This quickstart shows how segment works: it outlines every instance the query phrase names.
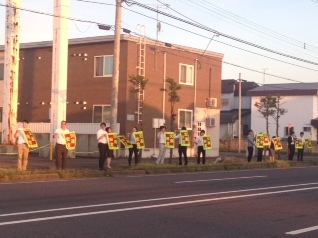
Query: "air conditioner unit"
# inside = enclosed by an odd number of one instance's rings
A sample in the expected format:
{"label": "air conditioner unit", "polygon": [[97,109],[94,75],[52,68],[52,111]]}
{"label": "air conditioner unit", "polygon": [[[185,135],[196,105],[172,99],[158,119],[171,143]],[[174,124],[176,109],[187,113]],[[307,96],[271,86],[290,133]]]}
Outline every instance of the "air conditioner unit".
{"label": "air conditioner unit", "polygon": [[215,127],[215,119],[213,118],[206,118],[206,127]]}
{"label": "air conditioner unit", "polygon": [[211,108],[212,107],[217,107],[217,98],[207,98],[207,103],[206,101],[207,107]]}

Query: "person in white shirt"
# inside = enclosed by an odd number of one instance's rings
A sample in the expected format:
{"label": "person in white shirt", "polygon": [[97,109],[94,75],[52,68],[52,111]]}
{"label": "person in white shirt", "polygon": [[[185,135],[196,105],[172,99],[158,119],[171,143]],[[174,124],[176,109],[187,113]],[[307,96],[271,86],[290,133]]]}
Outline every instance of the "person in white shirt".
{"label": "person in white shirt", "polygon": [[106,125],[104,122],[100,124],[100,128],[97,132],[97,136],[98,146],[100,156],[99,159],[99,170],[103,170],[105,165],[105,163],[107,156],[107,133],[105,129],[106,129]]}
{"label": "person in white shirt", "polygon": [[164,136],[166,128],[165,126],[160,126],[160,130],[157,135],[159,146],[159,153],[158,157],[156,161],[156,165],[161,164],[165,163],[164,162],[165,155],[166,151],[165,142],[165,136]]}
{"label": "person in white shirt", "polygon": [[202,152],[202,164],[205,164],[206,160],[205,158],[206,154],[206,151],[204,150],[203,143],[203,137],[205,133],[205,130],[201,130],[200,132],[200,136],[197,137],[195,142],[197,143],[197,164],[200,164],[200,160],[201,154]]}
{"label": "person in white shirt", "polygon": [[25,135],[24,130],[28,128],[29,122],[26,120],[23,121],[23,126],[22,128],[18,128],[14,135],[17,141],[18,151],[18,160],[17,164],[18,170],[27,170],[28,160],[29,153],[29,149]]}
{"label": "person in white shirt", "polygon": [[133,127],[132,130],[132,132],[129,137],[130,141],[131,145],[132,143],[132,148],[129,148],[129,152],[128,161],[129,166],[131,165],[132,159],[133,154],[134,154],[135,160],[135,165],[139,164],[138,163],[138,151],[137,147],[136,140],[134,133],[135,132],[137,132],[137,127]]}
{"label": "person in white shirt", "polygon": [[54,132],[54,137],[56,140],[55,150],[56,164],[56,168],[59,169],[65,169],[66,167],[67,160],[68,154],[68,150],[66,147],[65,133],[69,132],[69,130],[65,127],[67,126],[67,122],[65,121],[61,121],[61,128],[56,129],[55,134]]}

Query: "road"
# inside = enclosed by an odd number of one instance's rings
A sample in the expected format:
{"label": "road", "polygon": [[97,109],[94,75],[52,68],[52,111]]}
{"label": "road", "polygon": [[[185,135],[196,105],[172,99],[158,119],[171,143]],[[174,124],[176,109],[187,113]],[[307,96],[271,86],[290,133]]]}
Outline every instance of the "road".
{"label": "road", "polygon": [[28,237],[32,238],[43,237],[109,237],[113,238],[138,237],[161,237],[165,238],[186,237],[214,237],[218,238],[229,237],[259,238],[266,237],[318,237],[318,167],[276,169],[178,174],[169,175],[139,176],[69,180],[10,183],[0,183],[0,231],[1,237]]}

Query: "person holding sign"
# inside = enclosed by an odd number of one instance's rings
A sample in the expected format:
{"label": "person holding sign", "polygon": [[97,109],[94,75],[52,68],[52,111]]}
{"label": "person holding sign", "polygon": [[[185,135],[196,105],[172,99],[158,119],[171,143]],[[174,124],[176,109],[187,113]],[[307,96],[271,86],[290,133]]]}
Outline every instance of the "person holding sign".
{"label": "person holding sign", "polygon": [[17,141],[18,151],[18,160],[17,164],[18,170],[27,170],[28,161],[29,153],[29,148],[27,143],[27,139],[24,132],[24,129],[28,129],[29,122],[26,120],[23,121],[23,126],[22,128],[18,128],[14,135]]}
{"label": "person holding sign", "polygon": [[129,150],[129,154],[128,159],[129,166],[131,166],[132,158],[132,157],[134,153],[135,161],[135,165],[139,164],[138,163],[138,151],[137,147],[136,140],[134,133],[138,131],[137,127],[133,127],[132,129],[132,133],[131,133],[129,138],[130,140],[131,145],[132,143],[132,147],[127,150]]}
{"label": "person holding sign", "polygon": [[304,132],[301,132],[300,134],[300,138],[297,140],[300,140],[301,147],[299,149],[298,147],[297,160],[299,161],[303,161],[303,154],[304,150],[305,140],[303,136],[304,136]]}
{"label": "person holding sign", "polygon": [[[109,148],[109,139],[107,136],[107,142],[106,147],[107,145],[106,154],[107,152],[106,167],[108,169],[112,169],[111,164],[111,160],[114,159],[114,155],[113,150]],[[110,127],[106,127],[106,133],[110,133],[112,132]]]}
{"label": "person holding sign", "polygon": [[271,141],[270,150],[270,162],[274,162],[275,160],[275,150],[276,152],[275,147],[275,140],[276,136],[273,136]]}
{"label": "person holding sign", "polygon": [[293,160],[295,149],[295,142],[297,138],[296,137],[295,132],[291,132],[291,133],[290,137],[289,135],[287,139],[288,145],[288,160]]}
{"label": "person holding sign", "polygon": [[189,135],[187,130],[186,127],[183,126],[181,129],[180,133],[175,137],[175,139],[179,139],[178,151],[179,157],[179,165],[182,165],[182,153],[184,157],[184,165],[186,165],[188,164],[187,151],[187,146],[191,145],[190,144],[189,139]]}
{"label": "person holding sign", "polygon": [[197,164],[200,164],[200,160],[201,154],[202,152],[202,164],[205,164],[206,159],[205,161],[206,151],[204,150],[203,143],[203,137],[205,133],[205,130],[201,130],[200,132],[200,136],[197,137],[195,142],[197,145]]}
{"label": "person holding sign", "polygon": [[97,132],[97,137],[99,153],[100,154],[99,161],[99,170],[103,170],[104,168],[106,158],[107,154],[107,148],[106,144],[107,140],[106,136],[107,134],[105,128],[106,130],[106,125],[104,122],[100,124],[100,128]]}
{"label": "person holding sign", "polygon": [[164,126],[160,126],[160,130],[157,135],[159,146],[159,153],[158,157],[156,161],[156,165],[161,164],[165,163],[164,162],[165,155],[166,151],[165,142],[165,133],[166,127]]}
{"label": "person holding sign", "polygon": [[67,126],[67,122],[65,120],[61,121],[61,127],[55,130],[54,137],[56,140],[55,150],[56,164],[56,168],[59,169],[66,169],[66,166],[68,154],[68,150],[66,146],[66,141],[65,136],[64,134],[69,132],[69,130],[65,127]]}

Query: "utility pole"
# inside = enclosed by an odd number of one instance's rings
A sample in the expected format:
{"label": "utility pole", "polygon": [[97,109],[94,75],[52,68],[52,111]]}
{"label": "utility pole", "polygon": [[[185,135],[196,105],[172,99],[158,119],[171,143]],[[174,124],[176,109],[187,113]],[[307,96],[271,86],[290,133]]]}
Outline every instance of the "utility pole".
{"label": "utility pole", "polygon": [[5,54],[4,77],[3,92],[3,96],[2,137],[2,144],[7,145],[12,144],[13,138],[13,134],[16,130],[17,118],[18,90],[19,57],[20,43],[20,0],[7,0],[6,15],[6,22],[5,33],[6,37],[5,44]]}
{"label": "utility pole", "polygon": [[67,18],[69,15],[69,0],[54,0],[54,13],[53,38],[52,61],[52,73],[51,96],[50,125],[50,159],[52,159],[53,151],[53,137],[55,129],[59,127],[62,120],[66,120],[67,91],[67,82],[68,60],[68,44],[69,22]]}
{"label": "utility pole", "polygon": [[269,68],[263,68],[263,85],[265,85],[265,71]]}
{"label": "utility pole", "polygon": [[119,75],[120,53],[120,46],[121,28],[122,8],[121,3],[122,5],[122,0],[116,0],[116,9],[115,30],[114,51],[114,55],[113,76],[112,86],[111,103],[111,118],[110,123],[112,131],[115,132],[119,133],[118,122],[117,123],[118,107],[118,95]]}
{"label": "utility pole", "polygon": [[239,122],[238,129],[238,153],[242,152],[241,151],[241,116],[242,104],[241,85],[242,80],[241,79],[241,73],[239,73],[239,103],[238,108],[239,106],[238,119],[238,124]]}

